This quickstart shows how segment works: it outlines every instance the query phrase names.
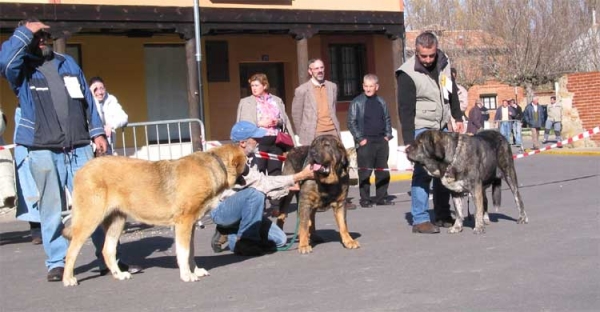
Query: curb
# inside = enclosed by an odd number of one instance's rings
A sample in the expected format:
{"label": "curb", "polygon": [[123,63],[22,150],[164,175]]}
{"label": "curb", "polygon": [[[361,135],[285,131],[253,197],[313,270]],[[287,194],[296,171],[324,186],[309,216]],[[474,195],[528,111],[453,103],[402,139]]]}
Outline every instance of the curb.
{"label": "curb", "polygon": [[598,150],[549,150],[551,151],[546,151],[545,154],[562,155],[583,156],[600,156],[600,151]]}
{"label": "curb", "polygon": [[[412,172],[408,171],[403,171],[405,172],[391,173],[390,176],[390,182],[406,181],[410,181],[412,178]],[[370,183],[373,184],[375,183],[375,178],[376,177],[372,176],[370,178]]]}
{"label": "curb", "polygon": [[[545,154],[571,156],[600,156],[600,150],[550,150],[545,152],[541,155]],[[406,181],[410,181],[412,178],[412,172],[408,171],[404,172],[394,173],[390,175],[390,182]],[[370,181],[375,184],[374,177],[371,177]]]}

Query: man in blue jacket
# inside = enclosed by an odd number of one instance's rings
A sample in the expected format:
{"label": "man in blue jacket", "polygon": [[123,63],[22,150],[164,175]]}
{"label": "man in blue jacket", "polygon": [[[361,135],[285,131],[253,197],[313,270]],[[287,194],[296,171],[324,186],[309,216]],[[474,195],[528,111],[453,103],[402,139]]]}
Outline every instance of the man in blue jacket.
{"label": "man in blue jacket", "polygon": [[394,203],[386,198],[390,177],[389,170],[375,170],[375,200],[371,202],[370,193],[370,177],[374,168],[388,169],[389,146],[388,141],[393,138],[392,133],[391,120],[386,102],[376,94],[379,87],[377,75],[367,74],[363,80],[363,93],[356,97],[350,104],[347,119],[348,128],[353,136],[357,153],[357,158],[361,207],[368,208],[377,205],[390,205]]}
{"label": "man in blue jacket", "polygon": [[[106,152],[107,145],[102,123],[82,70],[71,57],[53,52],[52,48],[46,44],[50,37],[46,30],[50,27],[34,17],[21,21],[11,37],[3,43],[0,52],[0,73],[6,79],[19,100],[19,118],[15,127],[14,141],[25,153],[15,161],[29,170],[19,170],[20,179],[30,179],[35,190],[27,190],[28,194],[37,193],[44,251],[46,251],[47,281],[61,281],[68,242],[61,234],[63,228],[61,213],[65,205],[65,187],[72,191],[73,174],[94,156],[90,143],[91,139],[96,145],[99,153]],[[100,228],[92,237],[99,257],[104,243],[104,234]],[[105,276],[108,272],[101,258],[100,274]],[[130,267],[121,263],[123,269],[138,272],[140,267]]]}

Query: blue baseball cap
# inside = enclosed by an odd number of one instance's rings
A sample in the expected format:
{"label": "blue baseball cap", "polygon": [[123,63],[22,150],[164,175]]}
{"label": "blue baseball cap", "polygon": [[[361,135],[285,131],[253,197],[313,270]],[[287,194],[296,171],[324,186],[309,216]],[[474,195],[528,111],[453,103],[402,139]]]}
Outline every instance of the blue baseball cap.
{"label": "blue baseball cap", "polygon": [[230,138],[233,142],[238,142],[246,140],[250,138],[254,138],[256,139],[261,138],[266,135],[266,130],[261,128],[257,127],[254,123],[246,121],[239,121],[233,126],[231,131]]}

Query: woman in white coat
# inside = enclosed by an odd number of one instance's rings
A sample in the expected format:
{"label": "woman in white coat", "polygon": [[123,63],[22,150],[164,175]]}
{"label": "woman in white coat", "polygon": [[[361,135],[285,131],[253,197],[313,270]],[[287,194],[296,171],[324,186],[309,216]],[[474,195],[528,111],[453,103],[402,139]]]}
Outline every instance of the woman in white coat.
{"label": "woman in white coat", "polygon": [[105,134],[109,143],[107,154],[112,156],[113,152],[113,141],[112,137],[116,129],[126,126],[128,122],[128,116],[124,111],[122,107],[119,103],[116,97],[107,92],[102,78],[98,77],[92,77],[89,82],[90,88],[94,96],[96,106],[104,125]]}
{"label": "woman in white coat", "polygon": [[[9,149],[0,149],[0,214],[10,211],[15,207],[15,200],[16,196],[13,158]],[[0,147],[5,144],[3,136],[6,126],[7,119],[3,113],[1,106],[0,108]]]}

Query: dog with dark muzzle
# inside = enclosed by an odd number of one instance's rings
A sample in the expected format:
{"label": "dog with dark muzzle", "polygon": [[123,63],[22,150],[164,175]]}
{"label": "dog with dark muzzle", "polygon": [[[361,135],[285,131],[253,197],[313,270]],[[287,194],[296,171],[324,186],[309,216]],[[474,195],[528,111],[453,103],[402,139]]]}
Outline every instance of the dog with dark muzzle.
{"label": "dog with dark muzzle", "polygon": [[[298,251],[303,254],[313,252],[309,240],[314,244],[322,241],[315,233],[315,215],[318,208],[332,208],[339,230],[343,245],[349,249],[355,249],[360,247],[359,242],[351,238],[347,228],[345,202],[348,194],[349,184],[348,158],[345,148],[337,137],[329,135],[325,135],[315,138],[310,146],[302,146],[294,148],[288,153],[283,169],[283,175],[293,174],[302,170],[308,164],[312,165],[315,172],[315,180],[305,180],[300,187],[298,208],[299,228],[298,232],[299,240]],[[277,223],[282,229],[289,205],[296,192],[291,192],[280,202],[280,213]]]}
{"label": "dog with dark muzzle", "polygon": [[484,224],[489,224],[489,216],[487,212],[487,198],[484,191],[491,185],[494,208],[498,210],[501,203],[501,181],[503,177],[513,194],[519,214],[517,224],[526,224],[528,220],[519,191],[517,177],[511,150],[508,142],[498,131],[490,130],[482,131],[473,136],[455,133],[449,133],[436,130],[427,130],[419,135],[406,149],[407,157],[410,161],[421,164],[430,175],[441,179],[442,184],[448,188],[451,192],[457,215],[455,224],[447,231],[451,233],[457,233],[462,231],[464,217],[462,209],[465,193],[471,193],[474,198],[476,209],[474,234],[479,234],[485,231]]}

